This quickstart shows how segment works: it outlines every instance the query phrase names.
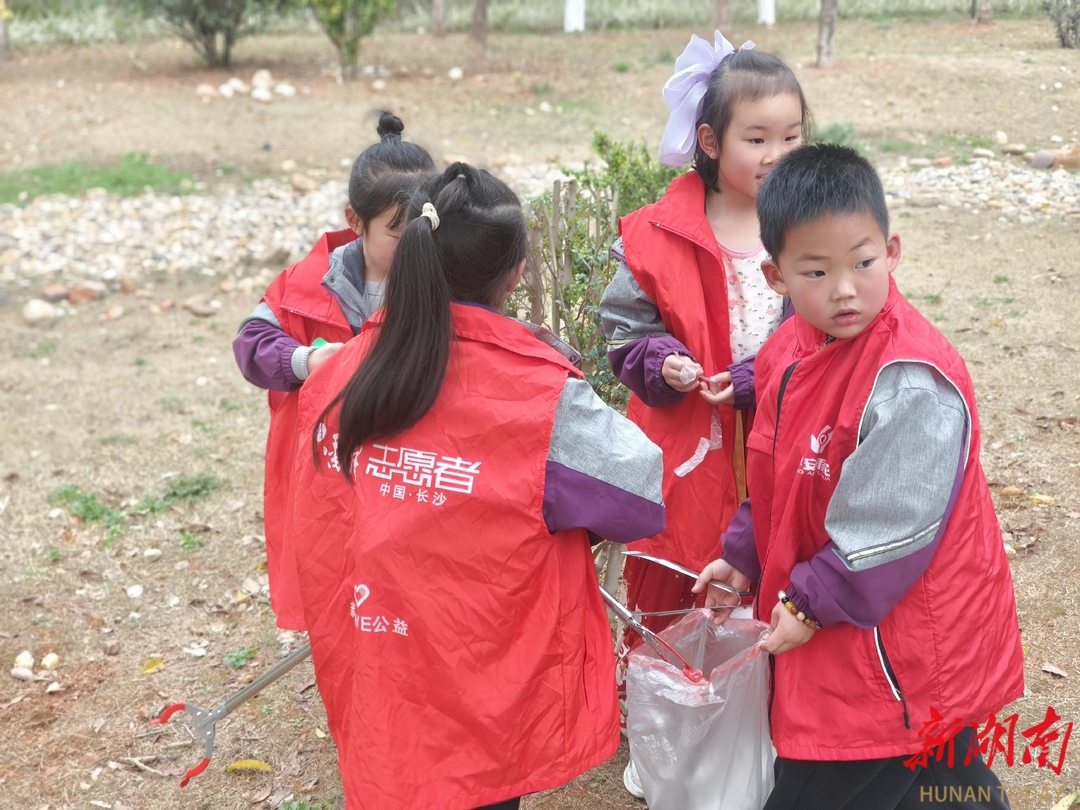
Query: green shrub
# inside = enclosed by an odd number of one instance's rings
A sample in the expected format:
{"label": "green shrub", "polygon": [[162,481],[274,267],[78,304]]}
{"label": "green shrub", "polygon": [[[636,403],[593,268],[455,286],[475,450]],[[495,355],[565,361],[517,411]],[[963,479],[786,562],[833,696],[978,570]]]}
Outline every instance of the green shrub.
{"label": "green shrub", "polygon": [[203,60],[210,66],[229,67],[231,58],[232,48],[239,39],[259,31],[265,24],[268,15],[278,10],[284,4],[279,0],[156,0],[155,10],[183,40],[192,46]]}
{"label": "green shrub", "polygon": [[1062,47],[1074,49],[1080,48],[1080,0],[1044,0],[1043,7],[1047,15],[1051,17],[1055,25],[1058,38]]}
{"label": "green shrub", "polygon": [[526,313],[534,323],[543,323],[582,355],[582,372],[601,397],[612,406],[623,409],[630,393],[615,379],[607,359],[607,347],[599,312],[600,299],[616,267],[608,252],[617,235],[617,217],[658,199],[679,171],[659,164],[643,144],[616,144],[604,133],[595,134],[593,145],[602,162],[599,167],[570,172],[571,180],[554,184],[553,190],[530,202],[530,225],[533,230],[535,266],[530,267],[527,288],[519,290],[508,305],[514,314]]}

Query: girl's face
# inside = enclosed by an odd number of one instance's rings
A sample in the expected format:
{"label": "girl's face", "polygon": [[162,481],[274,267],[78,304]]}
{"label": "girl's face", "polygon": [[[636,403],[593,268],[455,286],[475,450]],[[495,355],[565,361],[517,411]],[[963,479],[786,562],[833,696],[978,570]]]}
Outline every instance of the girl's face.
{"label": "girl's face", "polygon": [[[719,144],[719,183],[721,192],[744,195],[752,200],[756,200],[760,186],[779,158],[801,144],[803,122],[801,102],[796,95],[786,93],[750,101],[736,101],[729,124]],[[702,145],[708,155],[709,150],[704,139]],[[717,146],[713,136],[712,147]]]}
{"label": "girl's face", "polygon": [[369,223],[356,219],[360,227],[355,230],[364,239],[363,248],[365,267],[365,281],[385,282],[404,222],[393,228],[391,224],[397,213],[397,209],[393,207],[375,217]]}

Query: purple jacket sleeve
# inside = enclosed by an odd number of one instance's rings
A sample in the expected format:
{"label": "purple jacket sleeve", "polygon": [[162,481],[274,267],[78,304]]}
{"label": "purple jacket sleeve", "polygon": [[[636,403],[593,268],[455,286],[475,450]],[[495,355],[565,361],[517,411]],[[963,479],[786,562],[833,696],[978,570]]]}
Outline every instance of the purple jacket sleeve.
{"label": "purple jacket sleeve", "polygon": [[278,391],[291,391],[299,389],[302,382],[293,371],[291,364],[292,353],[301,345],[274,324],[260,318],[251,318],[242,325],[233,343],[234,356],[242,374],[249,382],[263,389]]}
{"label": "purple jacket sleeve", "polygon": [[744,410],[754,407],[756,403],[756,391],[754,377],[756,354],[730,366],[727,370],[731,373],[734,392],[733,407],[738,410]]}
{"label": "purple jacket sleeve", "polygon": [[665,510],[663,504],[550,460],[546,463],[546,477],[543,505],[543,514],[548,528],[551,532],[575,528],[587,528],[594,537],[594,543],[601,538],[618,543],[627,543],[657,534],[665,529]]}
{"label": "purple jacket sleeve", "polygon": [[669,335],[644,337],[608,352],[608,358],[616,377],[649,407],[664,407],[680,403],[688,395],[670,387],[662,377],[663,362],[671,353],[691,357],[690,353],[680,341]]}
{"label": "purple jacket sleeve", "polygon": [[720,557],[755,583],[760,580],[761,568],[757,552],[752,516],[751,500],[747,498],[740,504],[727,529],[721,537],[722,552]]}

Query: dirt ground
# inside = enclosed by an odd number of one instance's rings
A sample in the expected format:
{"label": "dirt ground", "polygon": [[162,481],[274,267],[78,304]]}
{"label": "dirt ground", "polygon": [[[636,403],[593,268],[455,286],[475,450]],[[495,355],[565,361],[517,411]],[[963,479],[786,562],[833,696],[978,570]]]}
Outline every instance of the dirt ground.
{"label": "dirt ground", "polygon": [[[305,801],[328,808],[341,797],[333,750],[309,663],[246,704],[218,729],[216,754],[208,771],[181,790],[175,778],[202,756],[181,724],[158,732],[146,722],[170,701],[185,700],[210,708],[302,642],[276,632],[265,592],[260,499],[266,402],[235,370],[229,343],[260,293],[222,292],[214,278],[161,276],[147,297],[119,294],[87,303],[46,331],[24,325],[20,307],[37,289],[0,288],[0,663],[0,806],[35,808],[237,808]],[[687,36],[672,30],[561,37],[495,36],[483,61],[458,37],[382,36],[365,44],[363,62],[387,67],[384,90],[375,92],[371,79],[340,87],[333,78],[331,48],[318,37],[244,41],[230,73],[195,68],[192,54],[174,42],[24,54],[0,68],[0,171],[81,157],[114,158],[139,150],[210,179],[224,165],[243,177],[278,174],[283,159],[333,174],[373,137],[372,108],[387,107],[402,115],[413,138],[441,158],[461,156],[492,169],[587,158],[594,129],[656,145],[666,116],[658,92]],[[1061,773],[1023,762],[1023,731],[1041,721],[1051,705],[1068,725],[1080,720],[1080,471],[1080,342],[1072,320],[1080,307],[1080,216],[1000,222],[996,212],[910,208],[899,211],[894,224],[905,245],[897,283],[959,349],[971,368],[980,404],[984,462],[1008,542],[1018,551],[1012,565],[1026,654],[1027,694],[1005,712],[1018,714],[1014,763],[994,762],[1016,808],[1050,808],[1080,777],[1080,741],[1069,746]],[[820,125],[845,122],[885,161],[897,150],[919,157],[957,156],[1000,130],[1035,149],[1075,138],[1080,124],[1080,56],[1058,48],[1048,21],[1006,21],[981,29],[956,19],[925,22],[841,23],[836,64],[828,72],[811,68],[816,30],[809,25],[735,31],[794,65]],[[620,787],[625,746],[615,758],[565,788],[526,799],[528,810],[607,810],[642,807]],[[245,98],[200,101],[194,88],[266,67],[298,88],[298,95],[261,106]],[[6,675],[21,650],[59,655],[59,668],[30,683]],[[222,307],[210,318],[162,305],[198,293],[215,295]],[[242,758],[262,760],[274,770],[224,770]],[[118,298],[126,312],[115,321],[100,317]],[[466,72],[460,83],[445,78],[454,65]],[[1050,747],[1052,765],[1064,747],[1060,739]]]}

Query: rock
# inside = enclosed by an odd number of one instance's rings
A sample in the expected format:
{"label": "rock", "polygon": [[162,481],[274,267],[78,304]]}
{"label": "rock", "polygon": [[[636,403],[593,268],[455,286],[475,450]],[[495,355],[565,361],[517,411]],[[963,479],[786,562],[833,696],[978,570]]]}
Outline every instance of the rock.
{"label": "rock", "polygon": [[232,77],[228,80],[227,84],[234,92],[242,94],[249,94],[251,91],[251,87],[238,77]]}
{"label": "rock", "polygon": [[1080,168],[1080,143],[1076,143],[1056,151],[1055,156],[1054,166],[1070,169],[1076,169]]}
{"label": "rock", "polygon": [[379,93],[383,92],[386,88],[386,82],[381,79],[374,79],[371,84],[371,88],[373,92]]}
{"label": "rock", "polygon": [[32,670],[35,664],[35,659],[31,652],[26,649],[16,656],[13,667]]}
{"label": "rock", "polygon": [[34,680],[35,676],[32,670],[20,667],[16,667],[11,670],[11,676],[15,679],[28,682]]}
{"label": "rock", "polygon": [[999,145],[1004,145],[1008,143],[1009,139],[1007,135],[1004,131],[998,130],[995,134],[994,139],[995,143]]}
{"label": "rock", "polygon": [[908,165],[912,167],[917,168],[929,167],[931,163],[930,159],[926,158],[912,158],[908,161]]}
{"label": "rock", "polygon": [[41,298],[51,303],[55,303],[68,299],[69,291],[65,285],[59,284],[50,284],[43,288],[41,292]]}
{"label": "rock", "polygon": [[235,93],[234,89],[227,83],[218,86],[218,93],[221,97],[228,98],[232,98]]}
{"label": "rock", "polygon": [[297,93],[295,86],[284,82],[279,82],[273,86],[273,92],[284,97],[294,97]]}
{"label": "rock", "polygon": [[130,586],[126,589],[126,593],[129,598],[134,599],[141,597],[144,591],[144,587],[140,584],[137,584]]}
{"label": "rock", "polygon": [[55,670],[59,664],[60,660],[59,656],[55,652],[50,652],[43,657],[41,661],[41,666],[46,670]]}
{"label": "rock", "polygon": [[207,83],[199,83],[196,88],[196,95],[205,99],[218,97],[219,93],[218,89]]}
{"label": "rock", "polygon": [[997,156],[993,150],[984,148],[976,148],[972,150],[972,156],[978,158],[993,159]]}
{"label": "rock", "polygon": [[107,656],[114,656],[120,654],[120,642],[115,639],[111,639],[104,642],[103,647],[103,653]]}
{"label": "rock", "polygon": [[144,558],[148,561],[155,561],[161,558],[163,553],[161,549],[155,548],[147,548],[143,553]]}
{"label": "rock", "polygon": [[929,195],[913,195],[909,201],[910,205],[917,208],[932,208],[938,206],[940,201],[937,197]]}
{"label": "rock", "polygon": [[1054,153],[1048,150],[1040,150],[1032,157],[1031,164],[1032,168],[1041,169],[1046,169],[1051,168],[1054,164],[1055,157]]}
{"label": "rock", "polygon": [[103,283],[94,281],[87,281],[75,284],[71,289],[68,298],[69,303],[76,305],[82,303],[101,299],[107,293],[107,288]]}
{"label": "rock", "polygon": [[190,312],[197,317],[210,317],[216,314],[217,310],[206,296],[202,295],[197,295],[189,298],[182,302],[182,308]]}
{"label": "rock", "polygon": [[264,103],[270,103],[273,99],[273,94],[270,89],[259,87],[254,87],[251,92],[251,99]]}
{"label": "rock", "polygon": [[464,73],[462,68],[456,66],[450,68],[447,74],[449,79],[454,82],[460,81],[463,77]]}
{"label": "rock", "polygon": [[281,162],[280,169],[284,174],[290,174],[297,171],[298,166],[295,160],[287,159]]}
{"label": "rock", "polygon": [[1001,151],[1006,154],[1016,156],[1023,156],[1027,151],[1026,145],[1017,143],[1003,144]]}
{"label": "rock", "polygon": [[301,193],[311,193],[319,187],[317,181],[312,178],[300,173],[295,173],[290,176],[290,183],[293,189]]}
{"label": "rock", "polygon": [[953,161],[950,156],[944,155],[946,156],[939,156],[933,160],[933,165],[939,167],[947,167],[952,165]]}
{"label": "rock", "polygon": [[254,72],[251,82],[252,89],[258,89],[271,90],[274,84],[274,80],[270,71],[266,69],[261,69]]}
{"label": "rock", "polygon": [[46,326],[52,322],[57,316],[56,310],[52,304],[46,301],[39,299],[30,299],[24,306],[22,312],[23,318],[27,325],[34,327],[42,326]]}

